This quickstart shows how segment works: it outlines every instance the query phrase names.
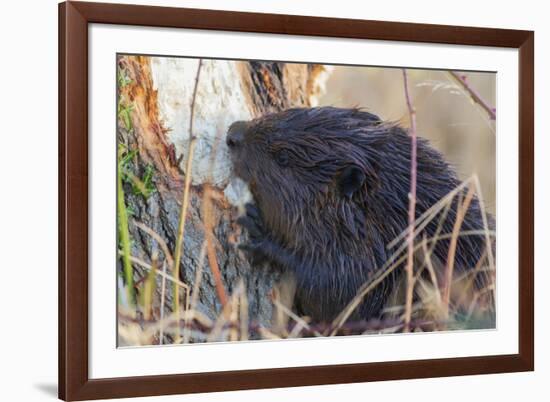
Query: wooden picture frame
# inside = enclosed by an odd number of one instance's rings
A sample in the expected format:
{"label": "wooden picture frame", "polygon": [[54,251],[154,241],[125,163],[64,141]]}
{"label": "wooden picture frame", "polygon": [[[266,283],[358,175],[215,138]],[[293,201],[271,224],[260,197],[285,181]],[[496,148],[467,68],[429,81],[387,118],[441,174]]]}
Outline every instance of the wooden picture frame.
{"label": "wooden picture frame", "polygon": [[[66,2],[59,5],[59,398],[66,400],[74,400],[127,397],[345,383],[525,371],[534,370],[534,113],[534,32],[527,31],[342,19],[175,8],[93,3]],[[314,36],[501,47],[519,49],[519,244],[519,354],[507,355],[303,367],[98,379],[90,379],[88,371],[88,104],[88,25],[92,23],[181,28]]]}

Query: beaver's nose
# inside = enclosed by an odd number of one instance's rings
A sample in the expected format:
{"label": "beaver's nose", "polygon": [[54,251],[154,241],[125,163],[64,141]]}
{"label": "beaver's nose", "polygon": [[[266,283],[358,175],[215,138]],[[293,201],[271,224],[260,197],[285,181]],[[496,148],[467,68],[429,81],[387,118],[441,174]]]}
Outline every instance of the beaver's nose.
{"label": "beaver's nose", "polygon": [[232,124],[229,129],[227,135],[226,142],[229,148],[235,148],[241,145],[244,141],[244,136],[247,126],[247,122],[243,121],[237,121]]}

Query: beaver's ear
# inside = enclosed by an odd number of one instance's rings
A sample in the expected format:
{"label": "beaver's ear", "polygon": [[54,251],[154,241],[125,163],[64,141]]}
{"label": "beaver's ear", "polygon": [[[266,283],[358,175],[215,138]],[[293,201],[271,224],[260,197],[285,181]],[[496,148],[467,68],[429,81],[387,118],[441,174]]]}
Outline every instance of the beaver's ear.
{"label": "beaver's ear", "polygon": [[337,178],[337,184],[340,191],[345,197],[351,198],[355,192],[361,188],[366,179],[366,175],[361,169],[356,166],[349,166],[340,173]]}

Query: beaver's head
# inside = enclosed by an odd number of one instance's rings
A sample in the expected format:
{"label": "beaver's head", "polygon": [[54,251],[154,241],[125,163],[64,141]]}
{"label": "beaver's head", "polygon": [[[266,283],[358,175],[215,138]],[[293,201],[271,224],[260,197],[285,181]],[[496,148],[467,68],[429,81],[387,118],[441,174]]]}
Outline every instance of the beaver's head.
{"label": "beaver's head", "polygon": [[355,204],[364,202],[364,198],[377,184],[377,163],[374,155],[368,155],[369,146],[385,128],[378,117],[360,110],[323,107],[317,108],[291,109],[245,122],[241,121],[233,123],[229,129],[226,142],[229,147],[235,174],[249,184],[252,193],[267,222],[275,232],[283,233],[299,228],[304,219],[313,220],[317,228],[330,224],[335,225],[342,222],[320,222],[325,219],[334,219],[340,210],[343,214],[342,219],[355,215],[346,211]]}

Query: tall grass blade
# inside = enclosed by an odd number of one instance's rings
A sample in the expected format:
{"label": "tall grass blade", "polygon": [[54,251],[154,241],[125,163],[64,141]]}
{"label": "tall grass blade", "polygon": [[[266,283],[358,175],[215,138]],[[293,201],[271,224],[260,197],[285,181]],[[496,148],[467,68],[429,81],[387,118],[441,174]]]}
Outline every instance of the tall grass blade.
{"label": "tall grass blade", "polygon": [[[135,300],[132,263],[130,257],[130,238],[128,226],[128,213],[125,201],[122,176],[122,168],[119,162],[117,171],[117,203],[119,232],[119,239],[121,244],[123,269],[128,303],[131,306],[135,306]],[[122,150],[119,150],[119,161],[122,155]]]}

